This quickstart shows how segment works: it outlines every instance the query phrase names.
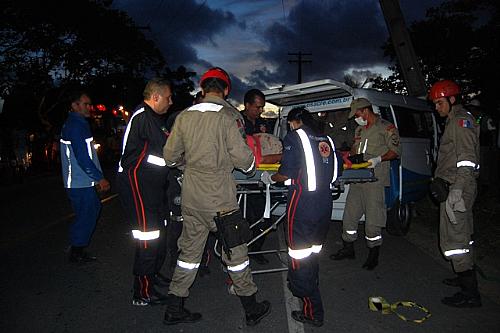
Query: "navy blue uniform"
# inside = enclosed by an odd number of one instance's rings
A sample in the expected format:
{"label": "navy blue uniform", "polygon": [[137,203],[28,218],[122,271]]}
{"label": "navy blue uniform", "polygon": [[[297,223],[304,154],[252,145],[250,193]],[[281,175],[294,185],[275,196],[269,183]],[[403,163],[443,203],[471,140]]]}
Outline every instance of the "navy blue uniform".
{"label": "navy blue uniform", "polygon": [[140,299],[149,299],[154,277],[160,270],[166,255],[165,240],[165,221],[167,217],[166,198],[167,179],[169,170],[164,160],[162,151],[167,139],[166,116],[155,113],[146,103],[142,103],[134,112],[128,123],[124,137],[118,176],[120,197],[124,209],[132,225],[132,235],[136,242],[136,251],[133,272],[135,276],[134,291],[134,297]]}
{"label": "navy blue uniform", "polygon": [[290,178],[284,183],[289,186],[287,209],[288,229],[288,252],[290,257],[288,273],[289,287],[292,293],[303,300],[303,314],[309,319],[323,321],[324,313],[319,287],[319,274],[318,256],[328,231],[332,207],[332,197],[330,185],[336,178],[338,170],[338,163],[333,142],[328,136],[315,136],[308,127],[302,126],[298,130],[288,133],[284,140],[283,158],[278,173]]}

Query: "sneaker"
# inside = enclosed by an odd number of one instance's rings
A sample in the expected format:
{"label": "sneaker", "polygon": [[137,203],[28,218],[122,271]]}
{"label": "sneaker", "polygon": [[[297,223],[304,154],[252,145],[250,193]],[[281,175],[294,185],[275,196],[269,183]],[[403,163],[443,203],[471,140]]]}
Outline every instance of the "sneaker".
{"label": "sneaker", "polygon": [[147,298],[134,296],[132,300],[132,305],[137,306],[150,306],[161,305],[165,304],[167,300],[167,296],[164,295],[159,293],[155,293],[155,294]]}
{"label": "sneaker", "polygon": [[317,327],[319,327],[323,326],[323,320],[315,319],[311,319],[306,316],[305,315],[302,311],[292,311],[291,314],[292,318],[297,321],[307,324]]}

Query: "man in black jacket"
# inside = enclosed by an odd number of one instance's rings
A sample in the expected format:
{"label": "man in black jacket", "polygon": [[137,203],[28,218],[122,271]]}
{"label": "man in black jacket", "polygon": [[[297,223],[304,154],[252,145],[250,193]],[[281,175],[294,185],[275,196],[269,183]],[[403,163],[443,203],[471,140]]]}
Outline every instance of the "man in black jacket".
{"label": "man in black jacket", "polygon": [[156,290],[155,286],[165,285],[166,281],[162,281],[159,272],[164,261],[166,252],[165,243],[165,228],[167,217],[165,208],[167,180],[169,170],[164,160],[162,151],[167,139],[166,112],[172,104],[172,96],[171,83],[163,79],[155,78],[148,82],[143,93],[144,101],[137,107],[129,121],[124,135],[121,159],[119,164],[118,179],[120,196],[123,207],[131,224],[131,233],[136,245],[135,261],[133,269],[134,279],[134,292],[132,305],[141,306],[162,304],[167,297]]}

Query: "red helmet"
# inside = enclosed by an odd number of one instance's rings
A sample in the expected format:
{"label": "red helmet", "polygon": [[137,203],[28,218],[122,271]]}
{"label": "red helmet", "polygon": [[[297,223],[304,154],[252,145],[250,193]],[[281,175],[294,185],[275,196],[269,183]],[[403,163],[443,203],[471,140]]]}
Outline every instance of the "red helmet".
{"label": "red helmet", "polygon": [[430,100],[434,100],[443,97],[457,96],[460,92],[460,87],[454,82],[450,80],[442,80],[435,83],[434,84],[431,88],[429,92],[429,96],[428,96]]}
{"label": "red helmet", "polygon": [[231,81],[229,76],[226,71],[218,67],[213,67],[206,71],[202,76],[200,80],[200,86],[207,79],[211,78],[215,78],[220,79],[226,83],[230,92],[231,88]]}

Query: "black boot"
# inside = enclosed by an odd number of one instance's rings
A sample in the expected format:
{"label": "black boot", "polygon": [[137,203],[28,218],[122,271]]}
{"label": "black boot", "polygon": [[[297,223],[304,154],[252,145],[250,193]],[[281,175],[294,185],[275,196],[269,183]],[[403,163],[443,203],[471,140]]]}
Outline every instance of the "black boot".
{"label": "black boot", "polygon": [[84,247],[71,246],[69,258],[69,261],[72,263],[85,264],[83,263],[93,262],[97,260],[97,259],[94,255],[90,254],[84,250]]}
{"label": "black boot", "polygon": [[450,297],[446,297],[441,300],[442,303],[449,306],[460,308],[467,308],[480,307],[482,304],[480,295],[478,291],[476,274],[475,270],[470,270],[458,273],[459,278],[462,291],[457,293]]}
{"label": "black boot", "polygon": [[184,308],[184,298],[169,294],[167,297],[167,304],[165,313],[163,323],[167,325],[173,325],[181,323],[193,323],[199,321],[203,316],[199,313],[192,313]]}
{"label": "black boot", "polygon": [[372,248],[369,248],[369,254],[367,259],[363,265],[362,268],[364,268],[368,270],[372,270],[378,265],[378,261],[379,253],[380,246],[376,246]]}
{"label": "black boot", "polygon": [[442,280],[442,283],[449,286],[456,287],[460,287],[460,280],[458,276],[457,277],[451,278],[447,278]]}
{"label": "black boot", "polygon": [[271,312],[271,307],[269,301],[265,300],[259,303],[256,300],[255,294],[249,296],[239,296],[240,300],[245,311],[246,317],[246,322],[247,326],[254,326],[258,324],[261,320]]}
{"label": "black boot", "polygon": [[340,249],[337,253],[330,255],[329,259],[333,260],[354,259],[355,259],[354,242],[347,242],[343,240],[343,248]]}
{"label": "black boot", "polygon": [[141,276],[135,276],[134,281],[134,293],[132,301],[132,305],[137,306],[150,306],[166,304],[167,296],[159,292],[154,288],[156,276],[152,275],[143,275]]}

